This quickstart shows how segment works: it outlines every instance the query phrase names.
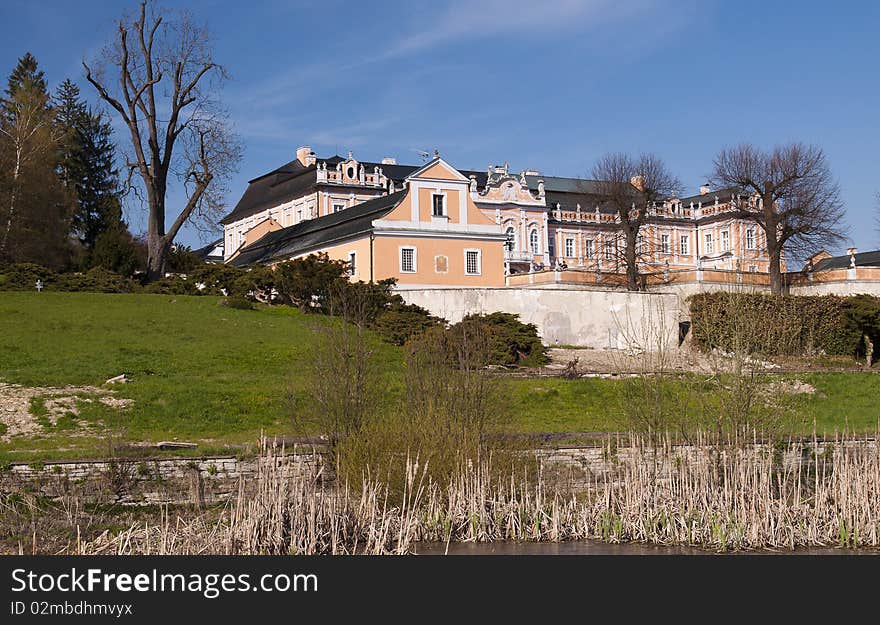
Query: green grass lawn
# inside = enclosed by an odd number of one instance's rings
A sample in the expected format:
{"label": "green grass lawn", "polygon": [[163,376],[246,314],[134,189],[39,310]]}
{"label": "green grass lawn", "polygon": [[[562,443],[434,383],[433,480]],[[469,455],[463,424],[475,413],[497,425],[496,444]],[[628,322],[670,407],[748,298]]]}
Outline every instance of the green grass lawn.
{"label": "green grass lawn", "polygon": [[[316,350],[315,325],[337,322],[325,317],[307,316],[290,307],[265,308],[254,311],[229,309],[218,305],[218,298],[129,294],[53,293],[0,293],[0,380],[29,386],[100,385],[109,378],[125,372],[132,382],[114,387],[118,396],[134,400],[133,406],[119,413],[98,403],[81,405],[81,420],[114,424],[111,432],[131,441],[154,442],[176,438],[199,443],[199,452],[218,451],[225,445],[257,441],[262,430],[271,435],[291,432],[290,394],[306,400],[304,368]],[[0,444],[0,459],[104,454],[108,441],[98,436],[71,436],[70,428],[46,428],[39,438]],[[398,349],[377,341],[378,353],[392,389],[400,378],[401,358]]]}
{"label": "green grass lawn", "polygon": [[[508,379],[507,407],[510,411],[513,429],[524,432],[607,432],[626,430],[624,381],[619,379],[584,378],[573,380],[559,378]],[[880,373],[856,372],[828,372],[822,373],[788,374],[782,377],[801,380],[810,384],[817,390],[814,394],[797,394],[786,397],[787,408],[796,413],[798,421],[804,423],[793,433],[810,434],[815,430],[819,435],[840,432],[876,433],[880,427]],[[669,379],[668,384],[674,387],[680,383]],[[770,380],[780,377],[771,375]]]}
{"label": "green grass lawn", "polygon": [[[0,461],[103,455],[109,447],[108,432],[127,441],[150,442],[172,439],[199,443],[198,453],[213,453],[256,443],[261,431],[271,435],[292,433],[290,395],[308,402],[305,372],[309,359],[316,357],[316,327],[338,321],[304,314],[287,307],[260,308],[256,312],[219,307],[217,298],[134,294],[44,293],[0,292],[0,380],[28,386],[100,385],[108,378],[126,372],[132,382],[117,387],[117,396],[135,401],[132,407],[120,412],[83,398],[78,419],[63,418],[52,426],[42,415],[45,409],[38,400],[30,407],[42,429],[39,436],[0,442]],[[605,379],[509,378],[501,381],[504,399],[498,408],[509,415],[510,430],[522,432],[601,432],[625,429],[622,381]],[[817,388],[817,394],[794,397],[792,401],[819,433],[839,430],[876,431],[880,410],[880,375],[869,373],[813,373],[796,376]],[[376,341],[388,399],[399,397],[402,390],[403,350]]]}

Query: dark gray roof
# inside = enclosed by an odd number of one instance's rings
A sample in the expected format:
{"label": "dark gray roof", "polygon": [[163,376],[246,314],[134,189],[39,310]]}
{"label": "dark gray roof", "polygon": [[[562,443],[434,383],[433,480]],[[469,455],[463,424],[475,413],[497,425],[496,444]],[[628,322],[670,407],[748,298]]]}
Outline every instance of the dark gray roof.
{"label": "dark gray roof", "polygon": [[585,213],[594,213],[598,204],[600,213],[615,214],[617,209],[602,200],[597,195],[582,193],[568,193],[562,192],[546,191],[546,202],[547,208],[550,212],[551,218],[558,205],[562,211],[576,211],[578,203],[580,205],[581,211]]}
{"label": "dark gray roof", "polygon": [[192,253],[204,261],[222,260],[222,255],[218,256],[211,256],[211,252],[218,246],[222,246],[224,242],[223,236],[218,239],[198,249],[192,251]]}
{"label": "dark gray roof", "polygon": [[[308,193],[317,187],[316,165],[305,166],[297,158],[278,168],[249,181],[248,187],[232,211],[220,220],[220,225],[240,220]],[[357,161],[371,173],[375,167],[381,168],[384,175],[393,180],[398,187],[407,177],[425,165],[394,165],[363,161]],[[467,177],[475,176],[480,189],[485,188],[488,173],[465,170],[458,170]],[[348,159],[335,155],[327,159],[318,158],[316,163],[326,163],[328,167],[334,168],[339,163]]]}
{"label": "dark gray roof", "polygon": [[350,208],[318,218],[304,221],[297,224],[268,233],[257,241],[242,249],[238,255],[227,263],[234,266],[242,266],[290,257],[307,250],[371,230],[373,220],[380,218],[395,208],[407,192],[403,189],[394,193],[367,201]]}
{"label": "dark gray roof", "polygon": [[599,181],[579,178],[558,177],[550,176],[540,176],[526,175],[527,184],[530,190],[537,191],[538,187],[538,181],[543,180],[546,193],[552,191],[563,193],[592,194],[597,194],[599,191]]}
{"label": "dark gray roof", "polygon": [[[835,269],[842,269],[849,268],[851,262],[849,254],[840,256],[832,257],[823,259],[814,264],[813,271],[823,271]],[[876,267],[880,267],[880,250],[876,250],[854,254],[856,266]]]}
{"label": "dark gray roof", "polygon": [[314,165],[307,167],[296,159],[278,168],[250,181],[246,190],[232,211],[221,220],[220,225],[239,220],[307,193],[314,188],[316,180],[315,169]]}
{"label": "dark gray roof", "polygon": [[719,202],[727,202],[737,194],[742,195],[741,190],[734,187],[719,190],[711,191],[705,194],[698,194],[681,198],[679,200],[682,206],[688,207],[692,201],[695,205],[701,202],[704,204],[714,204],[716,196]]}

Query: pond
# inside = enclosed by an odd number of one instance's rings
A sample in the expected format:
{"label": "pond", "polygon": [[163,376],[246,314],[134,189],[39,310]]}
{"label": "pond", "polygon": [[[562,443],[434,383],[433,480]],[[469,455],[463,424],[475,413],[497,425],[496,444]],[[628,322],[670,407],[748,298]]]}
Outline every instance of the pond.
{"label": "pond", "polygon": [[[446,543],[422,543],[415,546],[416,553],[420,555],[604,555],[716,555],[716,552],[695,547],[675,545],[657,545],[637,543],[625,543],[615,544],[585,540],[552,543],[548,542],[524,542],[502,541],[490,543],[450,543],[447,549]],[[859,550],[823,547],[819,548],[804,548],[793,551],[787,550],[765,550],[732,552],[732,555],[742,554],[753,555],[880,555],[880,550]]]}

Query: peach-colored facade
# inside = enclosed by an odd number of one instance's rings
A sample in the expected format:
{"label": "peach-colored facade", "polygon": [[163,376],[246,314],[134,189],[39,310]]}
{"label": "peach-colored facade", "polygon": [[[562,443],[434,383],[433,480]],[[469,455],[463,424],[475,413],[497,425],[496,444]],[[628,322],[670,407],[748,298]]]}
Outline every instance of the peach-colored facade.
{"label": "peach-colored facade", "polygon": [[[400,288],[415,288],[421,286],[504,287],[504,236],[500,227],[477,207],[469,193],[470,181],[441,159],[437,158],[423,169],[415,172],[406,179],[406,193],[392,206],[371,221],[369,231],[357,233],[341,240],[333,236],[334,225],[343,233],[346,221],[329,225],[325,239],[333,243],[302,248],[292,258],[320,252],[328,254],[330,258],[351,263],[351,279],[365,281],[395,278]],[[278,257],[273,262],[283,261],[288,258]]]}
{"label": "peach-colored facade", "polygon": [[[616,216],[599,206],[588,188],[590,181],[542,176],[535,170],[512,174],[507,165],[489,167],[486,173],[459,171],[437,156],[423,167],[399,166],[390,158],[378,164],[360,162],[352,156],[320,160],[306,147],[297,151],[297,163],[315,182],[281,203],[237,219],[225,220],[227,260],[267,231],[340,212],[407,187],[404,198],[373,224],[372,247],[363,241],[336,243],[325,250],[335,258],[347,260],[355,253],[355,279],[368,279],[371,259],[373,280],[393,276],[403,285],[502,286],[506,276],[559,267],[608,275],[624,272],[623,242]],[[716,193],[704,187],[698,196],[670,199],[652,206],[640,232],[639,255],[640,272],[647,276],[676,272],[719,270],[761,274],[769,270],[764,233],[759,225],[738,217],[734,203],[752,201],[727,190]],[[412,248],[417,259],[415,270],[401,269],[400,249]]]}

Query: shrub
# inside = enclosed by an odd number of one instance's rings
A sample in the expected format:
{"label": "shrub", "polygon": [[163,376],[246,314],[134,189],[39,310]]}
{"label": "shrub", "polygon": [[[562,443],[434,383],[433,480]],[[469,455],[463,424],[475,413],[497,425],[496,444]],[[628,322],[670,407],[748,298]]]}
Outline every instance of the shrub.
{"label": "shrub", "polygon": [[395,345],[401,346],[429,329],[440,325],[442,320],[433,316],[425,309],[417,305],[398,302],[394,302],[376,317],[373,327],[385,340]]}
{"label": "shrub", "polygon": [[254,302],[242,296],[232,296],[227,298],[220,300],[219,304],[229,308],[241,310],[253,310],[255,307]]}
{"label": "shrub", "polygon": [[56,278],[56,273],[50,269],[40,265],[28,263],[20,263],[18,264],[12,264],[0,269],[0,290],[15,291],[32,291],[36,289],[36,281],[41,279],[48,291]]}
{"label": "shrub", "polygon": [[129,279],[111,271],[99,267],[95,267],[83,273],[75,273],[58,275],[52,290],[77,292],[82,291],[108,293],[127,293],[135,290],[135,283]]}
{"label": "shrub", "polygon": [[779,296],[743,293],[714,292],[693,295],[689,299],[694,341],[704,350],[719,349],[726,351],[739,350],[768,356],[809,354],[821,352],[831,355],[855,356],[861,353],[863,335],[868,335],[873,342],[880,337],[880,299],[869,296],[842,297],[836,296]]}
{"label": "shrub", "polygon": [[203,264],[195,269],[186,276],[185,280],[193,285],[197,293],[204,295],[247,295],[236,290],[240,279],[247,270],[231,266],[220,264]]}
{"label": "shrub", "polygon": [[846,319],[846,335],[857,342],[855,355],[860,359],[866,356],[867,346],[862,337],[867,337],[873,347],[872,362],[876,361],[880,351],[880,298],[867,295],[857,295],[846,299],[845,307]]}
{"label": "shrub", "polygon": [[535,325],[522,323],[517,314],[499,312],[488,314],[474,314],[465,316],[461,322],[451,327],[450,331],[457,340],[462,340],[466,332],[473,336],[485,335],[488,341],[487,364],[533,366],[539,366],[547,362],[547,349],[542,343]]}
{"label": "shrub", "polygon": [[146,285],[143,290],[145,293],[171,295],[197,295],[201,294],[195,283],[178,276],[172,276],[157,280]]}
{"label": "shrub", "polygon": [[328,313],[330,308],[330,297],[332,288],[339,285],[344,281],[348,283],[347,264],[342,261],[330,260],[326,253],[319,253],[275,265],[276,279],[276,288],[283,303],[294,305],[306,312]]}

